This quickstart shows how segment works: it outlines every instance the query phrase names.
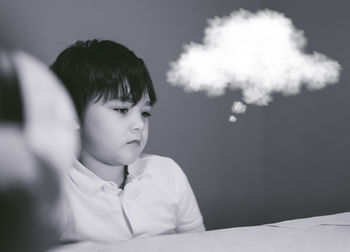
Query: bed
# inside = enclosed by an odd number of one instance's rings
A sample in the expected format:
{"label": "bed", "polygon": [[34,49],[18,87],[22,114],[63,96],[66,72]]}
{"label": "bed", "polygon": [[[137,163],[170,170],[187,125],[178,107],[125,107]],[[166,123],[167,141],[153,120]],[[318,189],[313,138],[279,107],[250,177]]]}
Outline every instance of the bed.
{"label": "bed", "polygon": [[350,251],[350,212],[336,214],[302,219],[298,219],[263,225],[256,226],[232,228],[188,234],[167,235],[154,237],[141,238],[110,244],[99,244],[88,242],[66,245],[54,248],[48,252],[139,252],[173,252],[177,251],[186,252],[192,251],[211,252],[232,251],[255,252],[297,252],[304,251],[321,252],[325,251],[330,252],[343,252]]}

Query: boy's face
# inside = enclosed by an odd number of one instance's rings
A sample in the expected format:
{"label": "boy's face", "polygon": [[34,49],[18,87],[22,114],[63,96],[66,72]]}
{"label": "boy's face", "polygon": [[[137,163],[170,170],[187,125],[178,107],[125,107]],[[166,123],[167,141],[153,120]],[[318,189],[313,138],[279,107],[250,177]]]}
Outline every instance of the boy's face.
{"label": "boy's face", "polygon": [[148,96],[144,96],[134,107],[132,102],[117,100],[110,100],[105,103],[101,102],[90,102],[86,108],[82,124],[82,150],[85,155],[89,155],[98,161],[111,166],[127,165],[135,161],[143,150],[147,142],[149,126],[149,117],[151,114],[151,107]]}

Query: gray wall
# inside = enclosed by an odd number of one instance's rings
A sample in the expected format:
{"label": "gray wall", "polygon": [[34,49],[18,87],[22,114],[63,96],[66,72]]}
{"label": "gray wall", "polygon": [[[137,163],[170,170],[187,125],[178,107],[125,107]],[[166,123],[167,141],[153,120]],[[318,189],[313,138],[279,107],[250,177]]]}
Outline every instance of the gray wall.
{"label": "gray wall", "polygon": [[350,165],[350,132],[350,88],[349,84],[350,76],[350,37],[349,33],[350,15],[350,2],[346,0],[327,1],[323,0],[292,1],[282,0],[267,0],[265,6],[282,12],[292,19],[297,27],[303,29],[309,40],[308,51],[319,51],[339,61],[343,67],[342,76],[340,82],[334,86],[312,93],[305,90],[298,96],[287,98],[278,97],[264,112],[264,181],[267,205],[264,210],[273,211],[273,215],[269,214],[269,218],[282,219],[293,217],[317,215],[350,210]]}
{"label": "gray wall", "polygon": [[[30,0],[0,0],[0,38],[3,43],[31,52],[49,65],[60,51],[78,39],[100,38],[113,39],[125,44],[145,59],[154,81],[159,98],[151,120],[151,133],[146,152],[170,156],[180,164],[187,174],[198,199],[208,229],[266,223],[284,219],[345,211],[350,211],[350,175],[348,150],[350,146],[350,114],[348,110],[350,104],[349,73],[347,69],[350,63],[349,50],[350,38],[347,27],[350,22],[349,10],[350,6],[346,1],[262,0],[106,0]],[[339,61],[344,67],[340,84],[315,92],[303,91],[301,95],[287,98],[277,96],[274,102],[268,107],[249,107],[247,113],[241,116],[235,125],[227,122],[232,101],[240,97],[239,93],[230,92],[222,97],[210,99],[203,93],[188,94],[166,83],[165,76],[169,61],[177,59],[185,42],[201,42],[207,18],[226,15],[233,10],[244,8],[253,11],[264,7],[281,11],[293,19],[296,26],[304,31],[309,40],[309,49],[319,51]]]}

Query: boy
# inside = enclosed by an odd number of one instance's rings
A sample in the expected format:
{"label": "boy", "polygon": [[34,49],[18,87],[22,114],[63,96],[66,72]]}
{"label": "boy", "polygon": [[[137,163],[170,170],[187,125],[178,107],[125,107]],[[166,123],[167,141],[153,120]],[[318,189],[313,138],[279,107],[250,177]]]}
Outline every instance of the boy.
{"label": "boy", "polygon": [[107,40],[101,41],[94,40],[85,42],[79,41],[61,53],[51,67],[67,88],[74,102],[79,116],[82,141],[82,150],[78,159],[70,170],[66,188],[71,215],[62,239],[69,240],[111,241],[127,239],[135,237],[165,234],[204,231],[203,221],[193,192],[183,171],[172,159],[159,156],[142,154],[148,138],[149,119],[153,105],[156,101],[156,96],[150,76],[143,61],[123,45]]}

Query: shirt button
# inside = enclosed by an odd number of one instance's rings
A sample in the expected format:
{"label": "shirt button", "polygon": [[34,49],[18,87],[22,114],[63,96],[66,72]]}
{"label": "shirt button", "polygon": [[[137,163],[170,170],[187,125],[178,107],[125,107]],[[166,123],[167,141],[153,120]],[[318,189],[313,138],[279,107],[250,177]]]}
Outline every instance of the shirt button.
{"label": "shirt button", "polygon": [[103,191],[107,193],[118,191],[119,189],[116,183],[115,183],[111,181],[112,182],[109,182],[103,185]]}
{"label": "shirt button", "polygon": [[109,192],[110,190],[110,186],[108,184],[104,184],[102,188],[104,192]]}
{"label": "shirt button", "polygon": [[110,181],[109,184],[112,188],[117,187],[118,187],[116,183],[112,181]]}

